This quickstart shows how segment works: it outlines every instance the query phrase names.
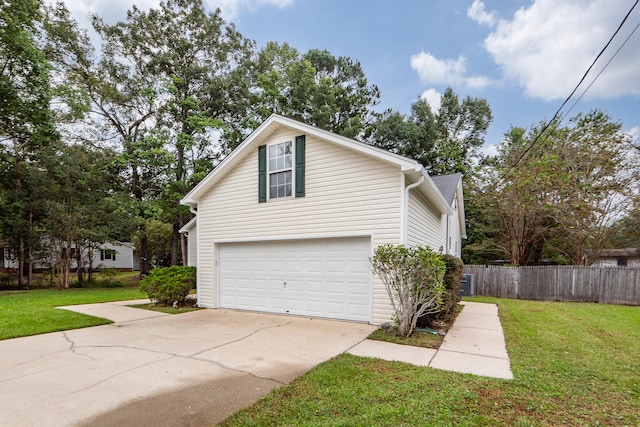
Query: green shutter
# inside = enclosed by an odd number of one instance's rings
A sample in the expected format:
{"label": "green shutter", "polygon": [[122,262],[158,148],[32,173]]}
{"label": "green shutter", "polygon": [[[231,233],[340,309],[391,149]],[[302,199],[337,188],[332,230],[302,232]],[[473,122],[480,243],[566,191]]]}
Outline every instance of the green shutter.
{"label": "green shutter", "polygon": [[295,137],[295,197],[305,197],[305,135]]}
{"label": "green shutter", "polygon": [[259,171],[258,182],[259,188],[258,190],[259,202],[266,202],[266,190],[267,172],[266,168],[267,164],[266,155],[266,145],[258,146],[258,167]]}

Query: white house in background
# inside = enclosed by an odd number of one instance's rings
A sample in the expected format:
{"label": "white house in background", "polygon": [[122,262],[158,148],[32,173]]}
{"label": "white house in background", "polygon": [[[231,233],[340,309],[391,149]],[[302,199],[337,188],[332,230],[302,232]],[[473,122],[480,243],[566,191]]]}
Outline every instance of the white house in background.
{"label": "white house in background", "polygon": [[[140,261],[139,257],[135,252],[135,248],[131,243],[125,242],[116,242],[110,243],[106,243],[100,244],[98,248],[94,250],[92,268],[97,269],[112,268],[123,271],[140,271]],[[0,245],[0,268],[13,269],[18,268],[17,260],[12,256],[11,251],[7,244]],[[46,257],[35,262],[34,268],[39,269],[49,269],[53,261]],[[88,268],[87,253],[85,253],[85,268]],[[75,260],[72,265],[72,269],[77,268]],[[75,251],[75,246],[72,246],[72,251]]]}
{"label": "white house in background", "polygon": [[605,249],[599,250],[597,259],[594,261],[593,266],[598,267],[640,267],[640,249],[636,248],[622,248],[618,249]]}
{"label": "white house in background", "polygon": [[426,245],[437,251],[448,251],[459,256],[460,239],[466,237],[460,175],[437,178],[438,186],[418,162],[278,115],[272,115],[217,167],[183,198],[182,204],[190,206],[197,218],[181,229],[189,234],[189,261],[198,265],[198,304],[203,307],[240,309],[360,321],[378,324],[391,320],[393,310],[384,285],[371,271],[370,258],[376,246],[386,244]]}
{"label": "white house in background", "polygon": [[197,266],[197,236],[196,217],[194,217],[178,231],[179,233],[187,235],[187,266]]}

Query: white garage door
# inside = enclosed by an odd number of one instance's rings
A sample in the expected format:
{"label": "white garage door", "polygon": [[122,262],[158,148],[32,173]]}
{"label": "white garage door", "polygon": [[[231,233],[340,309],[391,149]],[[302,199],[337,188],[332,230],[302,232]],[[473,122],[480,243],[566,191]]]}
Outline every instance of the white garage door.
{"label": "white garage door", "polygon": [[219,245],[219,262],[221,307],[363,321],[370,321],[371,303],[371,270],[369,260],[371,253],[370,237],[363,238],[342,238],[240,243],[227,243]]}

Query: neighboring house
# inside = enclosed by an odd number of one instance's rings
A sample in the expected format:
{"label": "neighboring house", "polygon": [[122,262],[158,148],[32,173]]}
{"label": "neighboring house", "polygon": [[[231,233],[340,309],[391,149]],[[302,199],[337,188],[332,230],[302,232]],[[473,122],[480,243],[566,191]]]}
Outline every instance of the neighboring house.
{"label": "neighboring house", "polygon": [[182,234],[187,234],[187,266],[197,266],[197,236],[196,217],[194,217],[178,231]]}
{"label": "neighboring house", "polygon": [[456,174],[433,176],[432,180],[443,196],[453,211],[453,214],[448,214],[442,218],[445,243],[444,247],[441,252],[459,257],[461,257],[461,239],[466,237],[464,202],[462,182],[462,173],[456,173]]}
{"label": "neighboring house", "polygon": [[[92,268],[96,269],[107,268],[112,268],[123,271],[140,271],[140,257],[135,253],[135,249],[131,243],[121,242],[108,243],[100,244],[98,248],[94,250]],[[18,268],[18,262],[12,254],[7,244],[0,245],[0,267],[7,269],[13,269]],[[53,261],[46,256],[34,262],[34,268],[39,270],[50,268]],[[83,254],[85,261],[85,268],[88,268],[87,253]],[[78,268],[74,259],[72,269]],[[75,245],[70,249],[75,252]]]}
{"label": "neighboring house", "polygon": [[599,250],[597,258],[591,266],[604,267],[640,267],[640,249],[636,248],[625,248],[621,249],[607,249]]}
{"label": "neighboring house", "polygon": [[465,237],[464,210],[460,175],[438,178],[445,196],[418,162],[278,115],[272,115],[181,200],[198,216],[181,230],[189,235],[189,262],[197,264],[198,304],[203,307],[240,309],[361,321],[377,324],[390,321],[394,313],[384,285],[371,271],[370,259],[376,246],[386,244],[427,245],[437,251],[447,251],[459,255],[460,239]]}

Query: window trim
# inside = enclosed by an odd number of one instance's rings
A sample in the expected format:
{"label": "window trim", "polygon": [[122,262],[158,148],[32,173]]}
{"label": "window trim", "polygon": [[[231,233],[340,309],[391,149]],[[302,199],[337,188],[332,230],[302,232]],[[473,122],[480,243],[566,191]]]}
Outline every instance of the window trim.
{"label": "window trim", "polygon": [[[281,141],[273,142],[266,145],[266,200],[287,200],[295,197],[295,172],[296,168],[295,161],[295,145],[293,140],[283,140]],[[291,162],[289,168],[271,170],[270,147],[289,143],[291,152],[290,151]],[[271,176],[274,174],[287,171],[291,173],[291,191],[289,196],[277,197],[271,197]]]}

